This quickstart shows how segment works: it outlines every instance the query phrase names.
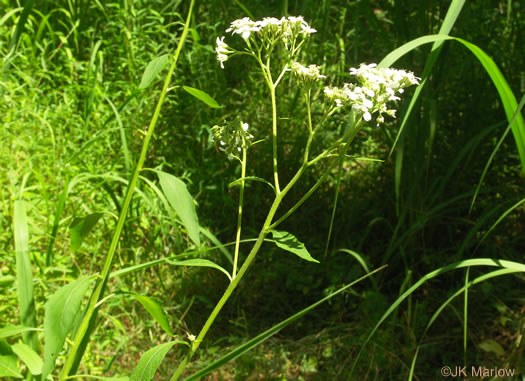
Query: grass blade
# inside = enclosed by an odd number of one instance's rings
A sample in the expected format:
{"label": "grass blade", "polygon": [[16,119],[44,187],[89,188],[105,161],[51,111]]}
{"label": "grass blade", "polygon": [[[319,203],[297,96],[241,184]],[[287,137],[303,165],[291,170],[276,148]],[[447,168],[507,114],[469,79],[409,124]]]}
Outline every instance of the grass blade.
{"label": "grass blade", "polygon": [[518,107],[514,114],[505,131],[492,152],[484,168],[481,176],[475,191],[469,210],[469,214],[471,213],[475,202],[478,195],[487,172],[496,154],[506,137],[512,125],[516,118],[521,112],[522,109],[525,104],[525,95],[523,95],[520,102]]}
{"label": "grass blade", "polygon": [[215,361],[209,365],[184,380],[187,381],[192,381],[197,380],[217,369],[223,365],[235,359],[259,345],[271,337],[290,324],[297,320],[321,304],[329,300],[335,296],[358,283],[385,268],[387,266],[383,266],[367,274],[346,285],[297,313],[279,323],[245,343],[241,345],[226,355]]}
{"label": "grass blade", "polygon": [[[32,268],[29,253],[29,237],[25,201],[17,199],[14,203],[13,220],[13,226],[16,256],[17,282],[17,289],[20,312],[20,321],[23,326],[32,328],[36,326],[36,319],[32,279]],[[31,331],[22,333],[23,341],[35,350],[38,350],[38,342],[35,332]]]}
{"label": "grass blade", "polygon": [[8,327],[1,328],[0,331],[0,339],[3,339],[7,337],[17,336],[26,332],[35,331],[39,331],[39,329],[38,328],[34,328],[18,326],[6,326]]}
{"label": "grass blade", "polygon": [[441,305],[432,316],[429,320],[425,329],[420,339],[419,338],[419,343],[413,358],[412,362],[409,376],[408,381],[412,380],[415,367],[416,360],[424,337],[434,322],[444,309],[458,296],[472,286],[494,277],[520,272],[520,270],[509,268],[499,269],[483,275],[478,277],[473,280],[468,282],[465,286],[458,290]]}
{"label": "grass blade", "polygon": [[350,380],[352,376],[360,356],[366,345],[382,323],[398,308],[400,304],[414,292],[418,288],[427,281],[450,271],[471,266],[491,266],[514,270],[516,271],[525,272],[525,264],[504,260],[484,258],[477,258],[457,262],[446,266],[441,267],[425,275],[417,282],[400,296],[396,299],[383,315],[367,337],[354,360],[354,362],[349,377]]}

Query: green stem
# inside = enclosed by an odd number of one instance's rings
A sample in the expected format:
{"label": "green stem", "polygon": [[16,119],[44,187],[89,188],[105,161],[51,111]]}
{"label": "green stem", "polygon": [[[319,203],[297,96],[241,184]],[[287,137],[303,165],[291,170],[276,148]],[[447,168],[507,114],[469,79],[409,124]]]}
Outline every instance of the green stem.
{"label": "green stem", "polygon": [[152,137],[158,120],[171,78],[174,72],[181,50],[189,29],[189,24],[195,0],[191,0],[190,8],[184,29],[167,76],[165,80],[161,94],[144,140],[139,158],[127,188],[121,212],[110,245],[101,274],[101,278],[98,282],[90,298],[88,306],[74,338],[73,345],[69,351],[68,356],[59,380],[64,381],[69,375],[78,356],[82,357],[84,351],[79,351],[92,320],[96,317],[96,310],[98,302],[102,299],[105,288],[111,269],[113,259],[116,251],[132,197],[139,175],[145,161],[150,141]]}
{"label": "green stem", "polygon": [[[277,114],[276,101],[275,88],[271,82],[269,82],[270,88],[272,107],[272,138],[273,160],[273,166],[275,189],[277,194],[279,194],[280,190],[278,173],[277,142]],[[271,78],[268,79],[271,81]]]}
{"label": "green stem", "polygon": [[286,195],[299,179],[306,169],[306,165],[303,165],[282,191],[276,196],[272,205],[257,239],[248,256],[236,276],[229,285],[211,313],[187,354],[177,369],[170,381],[174,381],[178,380],[188,363],[191,359],[221,310],[245,274],[247,270],[255,258],[265,238],[270,231],[270,225],[281,202]]}
{"label": "green stem", "polygon": [[[236,275],[241,234],[242,218],[242,214],[244,194],[245,184],[245,180],[242,180],[240,186],[240,190],[238,210],[237,228],[235,246],[233,268],[232,275],[232,279],[235,279]],[[246,142],[244,137],[242,138],[243,144],[242,150],[241,173],[241,179],[245,179],[246,175],[247,155],[247,150],[245,147]],[[242,128],[242,121],[241,124],[241,130]]]}

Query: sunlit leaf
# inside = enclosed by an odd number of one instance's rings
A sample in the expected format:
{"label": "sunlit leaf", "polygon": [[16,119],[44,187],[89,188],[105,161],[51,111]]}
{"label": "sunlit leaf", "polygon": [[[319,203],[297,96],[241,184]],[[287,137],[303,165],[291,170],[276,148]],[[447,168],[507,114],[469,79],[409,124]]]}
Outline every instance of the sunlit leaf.
{"label": "sunlit leaf", "polygon": [[178,343],[182,343],[187,344],[183,342],[174,341],[171,342],[160,344],[150,349],[143,354],[137,366],[134,370],[130,377],[130,381],[147,381],[151,380],[154,376],[158,367],[164,358],[167,353],[174,344]]}
{"label": "sunlit leaf", "polygon": [[18,369],[17,364],[17,360],[16,356],[8,355],[4,356],[0,356],[0,378],[7,377],[19,378],[23,378]]}
{"label": "sunlit leaf", "polygon": [[187,259],[189,260],[176,261],[170,260],[166,260],[166,262],[172,265],[183,266],[207,267],[209,267],[217,269],[225,274],[229,279],[231,281],[232,279],[230,275],[225,269],[218,265],[208,260],[204,259]]}
{"label": "sunlit leaf", "polygon": [[165,66],[169,63],[170,59],[169,55],[165,55],[161,56],[154,59],[148,64],[143,75],[140,83],[139,88],[144,89],[148,87],[153,81],[158,74],[163,70]]}
{"label": "sunlit leaf", "polygon": [[207,105],[210,107],[215,108],[219,108],[221,107],[213,98],[203,91],[198,89],[186,86],[182,86],[184,90]]}
{"label": "sunlit leaf", "polygon": [[18,343],[11,346],[14,353],[22,360],[29,370],[33,375],[37,375],[41,374],[43,362],[39,355],[30,347],[23,343]]}
{"label": "sunlit leaf", "polygon": [[153,299],[147,296],[135,294],[132,294],[133,298],[134,298],[143,305],[143,306],[150,314],[159,324],[164,331],[170,335],[174,335],[173,331],[170,326],[167,316],[164,312],[162,307]]}
{"label": "sunlit leaf", "polygon": [[305,247],[304,244],[297,240],[297,238],[290,233],[282,231],[272,230],[273,239],[274,239],[277,246],[296,255],[305,260],[313,262],[319,263],[319,261],[312,257],[308,251]]}
{"label": "sunlit leaf", "polygon": [[186,229],[191,240],[198,246],[200,246],[199,228],[199,224],[193,200],[184,182],[172,175],[161,171],[157,171],[162,189],[171,206],[179,217],[182,223]]}
{"label": "sunlit leaf", "polygon": [[42,379],[46,379],[48,375],[52,372],[55,366],[55,361],[64,344],[66,338],[72,327],[76,317],[80,310],[80,306],[82,299],[88,288],[92,278],[81,278],[60,288],[48,301],[45,306],[44,327],[44,361],[42,369]]}
{"label": "sunlit leaf", "polygon": [[86,237],[90,232],[99,220],[103,215],[102,213],[94,213],[81,218],[75,218],[70,226],[70,231],[71,251],[77,251]]}

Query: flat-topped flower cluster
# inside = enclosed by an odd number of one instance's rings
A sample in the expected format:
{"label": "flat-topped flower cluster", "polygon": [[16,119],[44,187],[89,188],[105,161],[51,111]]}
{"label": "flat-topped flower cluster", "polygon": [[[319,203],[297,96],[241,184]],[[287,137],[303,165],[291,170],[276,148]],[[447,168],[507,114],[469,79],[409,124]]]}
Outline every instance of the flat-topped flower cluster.
{"label": "flat-topped flower cluster", "polygon": [[[250,52],[254,53],[260,46],[265,48],[267,52],[271,52],[276,44],[282,44],[290,56],[294,56],[297,52],[304,39],[317,31],[308,25],[302,16],[292,16],[290,17],[284,17],[280,19],[272,17],[267,17],[258,21],[254,21],[247,17],[233,21],[226,32],[230,32],[234,35],[240,35],[246,43]],[[217,37],[216,44],[216,48],[217,58],[220,63],[222,69],[224,62],[228,59],[230,55],[237,52],[226,44],[223,37]]]}
{"label": "flat-topped flower cluster", "polygon": [[407,86],[419,84],[420,79],[410,72],[389,68],[377,68],[377,64],[361,64],[359,68],[350,68],[350,75],[355,76],[360,85],[345,83],[342,88],[332,87],[325,87],[324,92],[327,97],[335,102],[337,107],[341,107],[347,105],[351,106],[353,111],[362,113],[362,116],[365,121],[370,121],[374,113],[378,113],[376,120],[377,124],[384,123],[384,114],[395,117],[396,109],[387,109],[387,102],[401,99],[395,94],[401,94]]}
{"label": "flat-topped flower cluster", "polygon": [[280,37],[292,37],[301,34],[306,36],[316,32],[316,30],[310,27],[305,21],[301,15],[296,17],[284,17],[280,19],[272,17],[267,17],[259,21],[254,21],[247,17],[233,21],[230,26],[226,31],[235,34],[239,34],[244,40],[248,40],[253,33],[259,33],[262,35],[268,35],[275,38]]}
{"label": "flat-topped flower cluster", "polygon": [[[317,82],[326,78],[321,72],[321,68],[315,64],[306,66],[296,61],[296,57],[305,39],[315,32],[301,16],[280,18],[268,17],[258,21],[254,21],[247,17],[232,22],[226,32],[241,36],[246,44],[246,49],[244,53],[250,55],[257,60],[269,85],[273,91],[286,72],[291,72],[296,80],[305,91],[309,92]],[[378,68],[376,64],[362,64],[357,68],[351,68],[348,73],[355,78],[355,83],[346,83],[341,87],[335,87],[325,86],[324,95],[337,107],[349,106],[356,116],[368,122],[374,118],[377,125],[385,122],[384,114],[395,117],[396,110],[388,108],[388,102],[399,100],[399,96],[406,87],[419,84],[420,79],[410,72],[388,68]],[[217,58],[224,69],[224,63],[232,54],[243,53],[229,47],[224,41],[224,37],[217,37],[216,48]],[[278,48],[284,53],[284,63],[280,70],[277,80],[272,81],[272,71],[269,66],[271,54]],[[226,144],[238,147],[240,140]]]}

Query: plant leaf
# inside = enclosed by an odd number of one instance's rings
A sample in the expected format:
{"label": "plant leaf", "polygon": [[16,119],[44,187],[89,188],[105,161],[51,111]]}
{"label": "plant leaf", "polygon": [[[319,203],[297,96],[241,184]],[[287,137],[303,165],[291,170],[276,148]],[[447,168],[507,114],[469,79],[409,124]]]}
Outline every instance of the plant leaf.
{"label": "plant leaf", "polygon": [[33,375],[37,375],[41,374],[43,362],[39,355],[30,347],[28,345],[21,343],[17,343],[11,346],[13,351],[25,364],[29,370]]}
{"label": "plant leaf", "polygon": [[305,247],[304,244],[297,240],[297,238],[290,233],[282,231],[272,230],[273,239],[274,239],[277,246],[285,250],[295,254],[301,258],[308,261],[312,262],[319,263],[319,261],[313,258]]}
{"label": "plant leaf", "polygon": [[131,294],[150,314],[159,324],[164,331],[173,337],[174,333],[171,328],[166,314],[165,314],[161,305],[151,298],[147,296],[135,294]]}
{"label": "plant leaf", "polygon": [[159,178],[161,187],[168,201],[179,217],[182,223],[186,229],[191,240],[198,246],[200,246],[199,229],[199,224],[192,197],[188,191],[186,185],[181,180],[170,174],[161,171],[157,171]]}
{"label": "plant leaf", "polygon": [[205,267],[209,267],[217,269],[222,272],[228,277],[231,282],[233,280],[232,279],[230,275],[225,269],[218,265],[208,260],[204,259],[190,259],[181,261],[166,260],[166,262],[172,265],[185,266]]}
{"label": "plant leaf", "polygon": [[102,213],[94,213],[81,218],[75,218],[70,226],[70,231],[71,251],[77,251],[80,247],[83,241],[103,215]]}
{"label": "plant leaf", "polygon": [[213,98],[203,91],[198,89],[186,86],[182,86],[184,90],[210,107],[215,108],[219,108],[221,107]]}
{"label": "plant leaf", "polygon": [[167,353],[174,344],[179,342],[174,341],[171,342],[160,344],[150,349],[143,354],[132,374],[131,373],[130,381],[148,381],[152,379],[155,374],[158,367]]}
{"label": "plant leaf", "polygon": [[160,56],[154,59],[148,64],[142,77],[141,82],[139,86],[140,89],[144,89],[148,87],[152,83],[155,78],[164,68],[169,62],[170,58],[168,54]]}
{"label": "plant leaf", "polygon": [[[16,200],[14,203],[13,218],[13,226],[16,256],[16,262],[17,290],[20,309],[20,320],[22,325],[26,327],[36,327],[36,320],[34,299],[33,294],[32,271],[31,260],[29,254],[29,238],[25,204],[24,200]],[[23,333],[23,341],[27,344],[31,345],[34,349],[38,348],[38,343],[36,334],[32,331]]]}
{"label": "plant leaf", "polygon": [[14,336],[30,331],[36,331],[39,329],[35,328],[18,326],[6,326],[8,327],[1,328],[0,331],[0,339],[2,339],[6,337]]}
{"label": "plant leaf", "polygon": [[502,357],[505,353],[505,352],[503,348],[499,343],[494,340],[490,339],[486,339],[488,340],[485,340],[479,344],[479,348],[486,352],[492,352],[497,355]]}
{"label": "plant leaf", "polygon": [[93,278],[81,278],[60,288],[47,302],[45,306],[44,327],[44,337],[45,341],[44,350],[44,360],[42,368],[42,375],[41,379],[45,380],[55,367],[55,361],[64,344],[66,338],[72,327],[76,317],[79,312],[82,299],[88,288],[90,283]]}
{"label": "plant leaf", "polygon": [[0,377],[6,377],[23,378],[18,369],[17,365],[17,361],[16,357],[11,355],[5,356],[0,356]]}

